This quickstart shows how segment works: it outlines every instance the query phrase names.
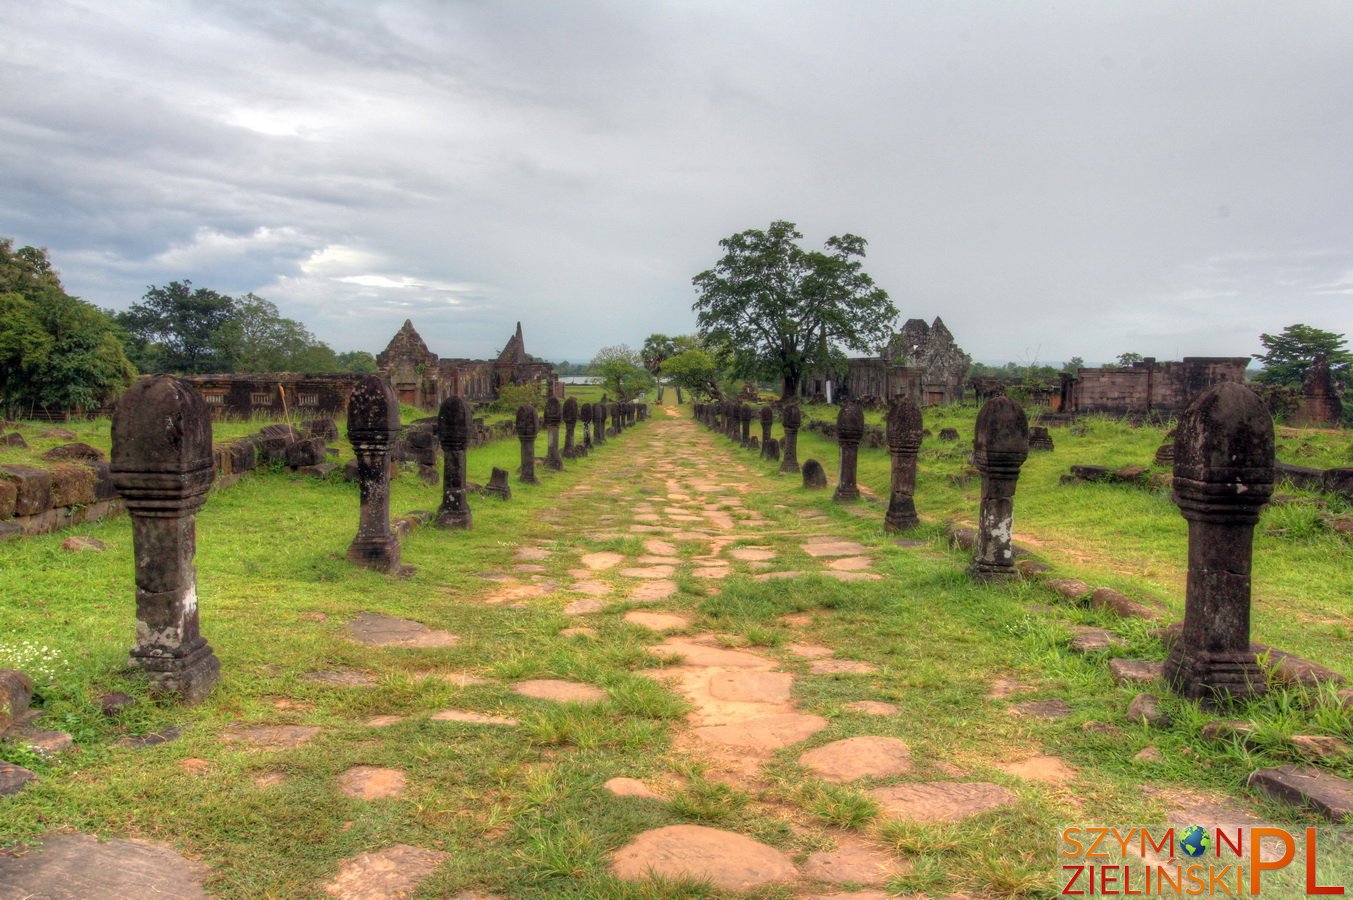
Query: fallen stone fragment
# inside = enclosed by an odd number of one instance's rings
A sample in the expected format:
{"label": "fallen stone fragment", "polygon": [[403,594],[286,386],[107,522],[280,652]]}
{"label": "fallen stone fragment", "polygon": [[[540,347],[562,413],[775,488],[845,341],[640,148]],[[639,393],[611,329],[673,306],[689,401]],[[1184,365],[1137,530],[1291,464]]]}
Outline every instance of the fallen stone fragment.
{"label": "fallen stone fragment", "polygon": [[1065,599],[1072,602],[1078,602],[1090,595],[1092,591],[1091,587],[1082,580],[1068,578],[1066,579],[1051,579],[1045,582],[1047,586],[1051,588]]}
{"label": "fallen stone fragment", "polygon": [[1250,775],[1248,785],[1277,801],[1292,806],[1313,811],[1331,822],[1338,823],[1353,815],[1353,782],[1335,775],[1314,768],[1287,765],[1276,768],[1261,769]]}
{"label": "fallen stone fragment", "polygon": [[1107,630],[1098,628],[1078,626],[1073,628],[1073,635],[1070,641],[1070,648],[1077,653],[1086,654],[1105,651],[1123,646],[1123,641]]}
{"label": "fallen stone fragment", "polygon": [[1163,754],[1154,746],[1148,746],[1135,755],[1132,760],[1136,763],[1157,763],[1164,762],[1165,758]]}
{"label": "fallen stone fragment", "polygon": [[1129,659],[1110,659],[1109,664],[1110,673],[1116,683],[1125,684],[1150,684],[1159,681],[1162,676],[1163,663],[1159,661],[1152,661]]}
{"label": "fallen stone fragment", "polygon": [[1159,708],[1159,698],[1149,693],[1140,693],[1131,701],[1126,712],[1127,721],[1136,724],[1145,724],[1153,728],[1166,729],[1170,727],[1172,723],[1171,717]]}
{"label": "fallen stone fragment", "polygon": [[425,849],[402,844],[397,844],[380,851],[361,854],[343,861],[335,878],[323,887],[326,892],[340,900],[380,900],[412,896],[422,882],[450,857],[449,853]]}
{"label": "fallen stone fragment", "polygon": [[615,852],[612,858],[612,871],[620,879],[635,881],[651,878],[706,880],[725,890],[743,891],[771,884],[793,880],[797,873],[788,856],[769,846],[735,833],[697,825],[673,825],[645,832]]}
{"label": "fallen stone fragment", "polygon": [[1066,701],[1059,699],[1049,699],[1045,700],[1033,700],[1014,704],[1010,710],[1016,714],[1040,718],[1055,719],[1068,718],[1071,713],[1071,708]]}
{"label": "fallen stone fragment", "polygon": [[1345,742],[1335,737],[1323,735],[1293,735],[1289,740],[1300,754],[1307,759],[1317,762],[1337,762],[1353,754],[1353,749]]}
{"label": "fallen stone fragment", "polygon": [[[0,761],[0,797],[7,796],[17,793],[30,783],[36,780],[37,776],[31,771],[4,761]],[[4,858],[0,856],[0,872],[3,872]]]}
{"label": "fallen stone fragment", "polygon": [[91,552],[102,553],[108,548],[105,543],[95,538],[84,536],[72,536],[61,543],[60,549],[69,552]]}

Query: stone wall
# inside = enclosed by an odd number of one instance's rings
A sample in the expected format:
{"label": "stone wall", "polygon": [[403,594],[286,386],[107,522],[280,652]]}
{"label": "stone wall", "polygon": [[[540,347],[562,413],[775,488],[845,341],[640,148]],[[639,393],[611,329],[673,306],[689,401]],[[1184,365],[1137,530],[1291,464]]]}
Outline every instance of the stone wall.
{"label": "stone wall", "polygon": [[294,373],[268,373],[264,374],[230,374],[181,376],[201,393],[214,419],[249,419],[254,417],[279,418],[289,414],[292,418],[339,417],[346,412],[348,400],[361,375],[356,373],[309,375]]}
{"label": "stone wall", "polygon": [[1073,375],[1063,372],[1059,410],[1066,413],[1100,413],[1112,415],[1167,416],[1180,414],[1195,397],[1211,386],[1225,382],[1244,383],[1249,357],[1187,357],[1179,362],[1158,362],[1151,357],[1127,367],[1081,368]]}

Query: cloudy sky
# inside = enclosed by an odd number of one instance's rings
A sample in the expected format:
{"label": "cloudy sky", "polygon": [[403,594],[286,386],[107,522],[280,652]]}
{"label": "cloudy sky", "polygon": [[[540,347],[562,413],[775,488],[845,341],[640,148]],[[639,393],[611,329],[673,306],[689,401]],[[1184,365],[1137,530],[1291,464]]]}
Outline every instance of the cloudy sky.
{"label": "cloudy sky", "polygon": [[182,278],[228,293],[259,292],[336,348],[378,351],[407,317],[441,356],[488,356],[523,322],[529,351],[547,358],[588,358],[599,346],[694,330],[692,276],[717,261],[719,238],[783,218],[797,223],[811,246],[847,230],[870,241],[866,268],[907,318],[940,316],[977,359],[1058,362],[1075,355],[1102,362],[1128,350],[1164,358],[1255,353],[1259,334],[1297,321],[1353,335],[1353,4],[1345,2],[961,2],[780,2],[248,0],[43,1],[0,5],[0,236],[49,248],[69,290],[104,307],[126,308],[151,285]]}

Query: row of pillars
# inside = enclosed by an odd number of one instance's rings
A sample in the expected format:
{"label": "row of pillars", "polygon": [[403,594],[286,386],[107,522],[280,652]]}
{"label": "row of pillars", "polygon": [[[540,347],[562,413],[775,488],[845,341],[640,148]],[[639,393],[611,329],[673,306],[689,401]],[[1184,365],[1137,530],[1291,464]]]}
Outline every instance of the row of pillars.
{"label": "row of pillars", "polygon": [[[220,677],[220,663],[200,630],[195,566],[196,516],[213,482],[211,414],[201,395],[187,382],[166,374],[139,379],[119,400],[112,419],[111,477],[132,519],[136,589],[136,643],[131,658],[150,678],[152,691],[192,704],[204,700]],[[388,572],[399,569],[400,545],[390,523],[390,452],[400,433],[399,401],[392,387],[379,376],[366,376],[357,384],[349,400],[347,427],[358,465],[360,508],[358,531],[347,551],[349,561]],[[605,443],[608,419],[613,435],[649,416],[646,404],[600,402],[581,404],[549,398],[543,415],[549,441],[545,466],[562,471],[564,458],[583,457],[595,443]],[[470,528],[472,520],[466,489],[466,455],[473,426],[469,403],[451,396],[439,408],[437,429],[444,456],[443,499],[435,521],[444,528]],[[533,407],[520,407],[515,430],[523,448],[519,482],[535,484],[535,443],[540,424]],[[582,441],[574,441],[577,423],[583,423]],[[559,446],[559,424],[566,427],[564,446]]]}

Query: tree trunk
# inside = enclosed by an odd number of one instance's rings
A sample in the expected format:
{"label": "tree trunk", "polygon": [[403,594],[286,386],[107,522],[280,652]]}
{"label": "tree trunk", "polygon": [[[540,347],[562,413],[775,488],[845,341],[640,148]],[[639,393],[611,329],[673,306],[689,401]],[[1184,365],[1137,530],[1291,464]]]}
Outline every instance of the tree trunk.
{"label": "tree trunk", "polygon": [[783,377],[781,399],[783,401],[788,401],[797,398],[800,388],[800,376],[797,374],[785,374]]}

